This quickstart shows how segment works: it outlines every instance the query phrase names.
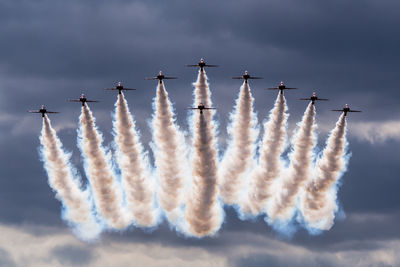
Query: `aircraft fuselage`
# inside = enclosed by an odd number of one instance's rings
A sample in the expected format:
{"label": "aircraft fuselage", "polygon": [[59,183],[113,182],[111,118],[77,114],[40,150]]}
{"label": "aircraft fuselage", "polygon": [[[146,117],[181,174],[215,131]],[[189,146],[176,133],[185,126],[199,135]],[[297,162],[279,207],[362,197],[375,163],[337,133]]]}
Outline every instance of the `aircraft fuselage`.
{"label": "aircraft fuselage", "polygon": [[197,108],[200,110],[200,114],[203,114],[203,109],[204,111],[205,107],[203,104],[199,104]]}
{"label": "aircraft fuselage", "polygon": [[41,114],[43,118],[45,115],[46,112],[47,114],[47,110],[43,108],[42,107],[39,111]]}
{"label": "aircraft fuselage", "polygon": [[82,106],[84,106],[87,100],[85,97],[81,97],[79,100],[82,104]]}
{"label": "aircraft fuselage", "polygon": [[163,75],[158,75],[157,78],[158,79],[160,84],[162,84],[162,80],[166,77]]}
{"label": "aircraft fuselage", "polygon": [[318,100],[318,97],[313,95],[313,96],[310,97],[310,99],[313,105],[314,105],[315,101]]}

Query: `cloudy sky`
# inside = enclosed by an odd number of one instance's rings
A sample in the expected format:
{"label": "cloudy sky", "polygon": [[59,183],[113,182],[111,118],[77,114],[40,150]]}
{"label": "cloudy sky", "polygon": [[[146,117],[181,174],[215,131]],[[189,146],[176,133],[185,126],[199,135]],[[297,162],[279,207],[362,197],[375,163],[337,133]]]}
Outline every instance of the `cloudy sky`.
{"label": "cloudy sky", "polygon": [[[400,37],[398,33],[400,2],[393,0],[330,0],[326,1],[314,0],[183,1],[77,0],[0,0],[0,266],[89,266],[132,266],[133,261],[139,266],[288,266],[400,266],[400,232],[397,227],[400,216],[400,155],[400,89]],[[188,239],[176,234],[164,223],[151,234],[135,229],[122,233],[104,233],[97,242],[88,244],[77,239],[60,216],[60,205],[47,183],[47,178],[38,155],[41,118],[25,112],[43,105],[62,114],[50,117],[65,147],[73,153],[72,162],[82,171],[82,160],[76,145],[79,105],[66,102],[68,98],[78,97],[82,93],[101,102],[91,107],[108,146],[112,141],[111,114],[114,108],[115,94],[102,90],[118,81],[138,89],[126,97],[138,124],[146,149],[152,136],[147,122],[151,118],[156,82],[143,80],[163,69],[166,75],[179,76],[179,80],[167,81],[166,88],[175,106],[179,124],[187,130],[185,107],[192,103],[192,85],[198,72],[184,65],[197,63],[201,56],[210,64],[220,64],[219,68],[207,70],[213,101],[218,108],[220,143],[224,147],[228,117],[239,90],[240,82],[229,79],[246,71],[266,79],[251,83],[259,121],[263,121],[272,107],[277,94],[262,89],[276,85],[280,80],[301,89],[287,93],[290,116],[289,121],[292,130],[300,119],[307,105],[297,98],[309,96],[314,91],[331,101],[317,105],[317,119],[321,147],[339,115],[328,110],[340,108],[347,103],[364,113],[349,115],[349,150],[352,155],[339,192],[339,199],[344,212],[330,231],[314,237],[301,229],[290,239],[281,236],[272,230],[261,218],[254,222],[241,222],[233,210],[227,209],[225,223],[217,236],[200,240]]]}

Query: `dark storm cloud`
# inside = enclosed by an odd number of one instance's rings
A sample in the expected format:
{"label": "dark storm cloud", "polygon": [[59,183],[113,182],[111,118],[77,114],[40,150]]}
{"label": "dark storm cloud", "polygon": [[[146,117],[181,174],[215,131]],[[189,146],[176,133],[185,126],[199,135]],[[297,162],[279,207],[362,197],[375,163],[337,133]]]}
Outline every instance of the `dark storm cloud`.
{"label": "dark storm cloud", "polygon": [[398,153],[399,142],[391,141],[384,144],[374,146],[364,143],[358,143],[355,139],[350,139],[350,149],[352,156],[349,163],[348,170],[345,174],[342,180],[342,185],[339,191],[339,198],[345,211],[363,212],[374,211],[384,213],[399,210],[400,196],[397,192],[399,181],[400,166],[398,165],[400,158]]}
{"label": "dark storm cloud", "polygon": [[[128,96],[142,132],[143,139],[147,142],[151,136],[145,120],[151,117],[151,100],[154,95],[155,84],[143,81],[143,77],[152,75],[160,66],[168,66],[173,74],[183,74],[179,82],[166,84],[174,101],[178,104],[177,109],[180,122],[185,122],[183,107],[191,102],[191,83],[194,77],[193,70],[184,70],[183,65],[204,54],[222,66],[209,74],[213,92],[221,114],[221,134],[225,134],[226,112],[230,111],[239,85],[231,83],[227,78],[242,71],[242,66],[250,66],[261,75],[265,74],[267,82],[278,80],[277,74],[292,77],[304,85],[309,83],[301,79],[322,79],[324,84],[342,83],[341,87],[323,91],[326,96],[340,98],[337,93],[352,87],[350,95],[359,103],[367,99],[364,93],[358,101],[354,92],[368,89],[371,98],[378,99],[382,98],[374,86],[360,87],[364,80],[376,85],[375,72],[377,68],[388,69],[390,61],[383,63],[374,59],[380,55],[392,54],[391,61],[400,55],[395,48],[399,37],[392,33],[398,19],[392,11],[397,6],[397,2],[386,2],[379,5],[372,1],[355,4],[342,1],[322,4],[316,1],[309,1],[301,4],[294,1],[283,1],[236,3],[208,2],[190,3],[179,1],[164,3],[120,1],[111,4],[105,1],[91,1],[83,3],[78,1],[58,2],[43,0],[34,3],[30,1],[1,1],[0,31],[2,35],[0,63],[4,67],[1,81],[2,113],[16,116],[2,125],[4,144],[12,144],[18,129],[16,123],[27,108],[36,108],[42,103],[48,103],[49,108],[60,110],[62,114],[55,116],[53,120],[76,125],[79,107],[65,102],[67,98],[77,97],[83,91],[102,102],[94,106],[94,111],[102,131],[110,142],[111,112],[115,97],[100,90],[119,78],[125,78],[140,89],[137,95]],[[37,119],[26,113],[21,131],[27,131],[17,136],[30,147],[33,152],[38,140],[31,134],[41,129]],[[357,87],[353,86],[346,75],[352,74],[344,68],[347,59],[361,65],[366,64],[365,60],[373,60],[375,70],[361,69],[366,72]],[[256,90],[263,87],[261,83],[254,83],[257,109],[260,118],[264,119],[273,99],[270,94]],[[296,92],[294,96],[288,96],[291,119],[301,113],[304,105],[293,100],[303,92]],[[376,110],[372,107],[367,110],[368,117],[377,113],[392,116],[399,113],[397,106],[388,105]],[[12,145],[5,145],[3,151],[6,162],[19,157]],[[76,149],[73,129],[63,139],[68,149]],[[382,101],[395,102],[398,93],[391,89],[398,80],[390,80],[385,83],[393,97]],[[322,76],[312,72],[321,68],[321,62],[330,67]],[[320,121],[324,119],[325,106],[318,109]],[[345,56],[340,56],[349,49],[357,50]],[[338,101],[331,101],[329,105],[343,105]],[[364,158],[358,155],[356,160],[362,163]],[[350,163],[350,172],[356,167]],[[302,60],[295,64],[291,60]],[[16,101],[5,101],[11,98]]]}
{"label": "dark storm cloud", "polygon": [[13,142],[0,140],[1,149],[0,158],[1,163],[0,174],[0,221],[10,223],[23,223],[29,221],[46,224],[49,220],[56,224],[59,220],[60,212],[60,203],[54,199],[54,194],[49,187],[47,183],[47,177],[38,158],[38,153],[35,144],[31,144],[29,139],[25,138],[17,142]]}
{"label": "dark storm cloud", "polygon": [[[310,95],[315,88],[320,96],[332,99],[317,105],[317,122],[333,127],[338,114],[333,114],[330,109],[339,108],[346,102],[364,111],[348,118],[349,123],[360,121],[398,119],[400,94],[398,72],[400,37],[397,33],[400,22],[398,1],[293,1],[202,1],[198,2],[178,1],[56,1],[0,0],[0,196],[0,221],[9,224],[65,225],[60,218],[60,205],[47,183],[47,177],[38,158],[37,150],[41,119],[25,112],[44,104],[61,113],[51,117],[66,148],[74,151],[73,162],[82,172],[81,158],[76,146],[76,130],[80,107],[65,101],[84,92],[91,98],[101,100],[97,105],[91,105],[100,129],[105,135],[106,145],[111,142],[111,113],[117,96],[102,90],[120,80],[139,90],[131,94],[126,94],[132,113],[136,116],[146,149],[152,135],[146,121],[151,118],[151,102],[155,94],[156,83],[144,81],[144,77],[152,76],[161,68],[167,75],[178,76],[179,80],[167,82],[166,87],[178,113],[179,124],[186,128],[186,108],[192,101],[192,84],[197,70],[185,68],[184,64],[193,64],[202,56],[211,64],[221,64],[219,68],[208,70],[213,98],[220,117],[220,135],[224,137],[228,114],[241,85],[230,80],[231,76],[240,75],[245,69],[266,79],[251,83],[259,119],[263,121],[277,94],[262,90],[282,80],[301,89],[286,94],[288,101],[291,127],[299,120],[306,104],[295,99]],[[302,230],[286,242],[320,252],[358,250],[366,253],[381,246],[373,241],[386,241],[400,238],[396,225],[400,218],[399,209],[399,143],[394,141],[375,146],[350,138],[350,150],[353,154],[339,190],[339,199],[347,215],[346,219],[336,221],[333,229],[319,236],[310,236]],[[136,229],[122,235],[104,233],[106,241],[141,242],[145,243],[158,242],[166,246],[199,247],[223,252],[225,247],[241,244],[268,246],[251,238],[237,238],[237,233],[247,233],[281,239],[260,217],[254,222],[240,221],[232,210],[228,210],[226,221],[217,237],[200,240],[186,239],[172,231],[164,224],[152,234]],[[89,263],[93,255],[89,250],[82,254],[77,247],[57,247],[53,252],[62,264]],[[256,253],[240,259],[238,264],[247,266],[282,265],[281,259],[274,256]],[[329,260],[313,261],[303,263],[308,266],[330,264]],[[318,137],[322,146],[326,137],[325,132]]]}
{"label": "dark storm cloud", "polygon": [[[293,99],[288,98],[290,110],[301,110],[304,106],[294,98],[310,94],[314,90],[334,101],[325,104],[319,113],[334,118],[326,109],[340,107],[347,101],[359,108],[368,109],[370,113],[360,115],[362,119],[376,118],[391,109],[389,116],[393,118],[400,113],[395,102],[400,96],[397,89],[396,66],[400,53],[396,50],[400,43],[398,35],[394,34],[399,19],[394,12],[399,3],[387,1],[378,5],[375,1],[329,1],[322,4],[317,1],[298,2],[289,0],[285,1],[216,2],[206,1],[199,2],[171,1],[164,3],[129,1],[118,1],[111,3],[105,1],[69,2],[44,0],[35,2],[25,1],[1,1],[0,33],[2,37],[0,61],[2,68],[2,87],[7,89],[3,97],[9,96],[10,90],[17,100],[18,106],[7,102],[3,106],[15,110],[20,106],[27,106],[26,96],[32,103],[53,102],[64,107],[66,98],[79,95],[82,91],[93,97],[99,97],[109,105],[101,103],[99,107],[110,110],[110,102],[100,90],[116,81],[121,80],[141,89],[140,96],[144,101],[138,102],[136,108],[142,110],[149,110],[151,99],[154,95],[154,83],[143,81],[144,77],[152,75],[160,68],[171,74],[179,76],[180,80],[167,84],[174,102],[178,104],[180,121],[184,121],[184,113],[181,109],[191,100],[191,83],[194,79],[193,70],[185,69],[184,64],[192,63],[204,55],[209,62],[221,64],[221,68],[213,70],[210,76],[214,96],[222,113],[229,112],[239,86],[228,79],[233,75],[240,74],[245,68],[267,79],[261,83],[255,83],[256,106],[262,117],[266,112],[265,104],[271,105],[273,97],[268,93],[258,90],[284,79],[290,84],[300,87],[303,91],[293,92]],[[387,98],[376,89],[382,89],[393,97]]]}

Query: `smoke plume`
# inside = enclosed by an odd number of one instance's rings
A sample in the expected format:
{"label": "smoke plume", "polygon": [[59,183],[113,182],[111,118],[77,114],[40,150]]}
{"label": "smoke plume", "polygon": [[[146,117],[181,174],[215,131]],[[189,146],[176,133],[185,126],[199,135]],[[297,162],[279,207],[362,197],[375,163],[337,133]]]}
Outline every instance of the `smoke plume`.
{"label": "smoke plume", "polygon": [[98,213],[104,218],[109,226],[118,229],[123,229],[130,224],[130,220],[126,213],[122,208],[122,194],[118,187],[116,180],[114,176],[110,162],[110,155],[106,153],[102,145],[103,140],[101,135],[98,131],[95,124],[95,120],[88,106],[85,104],[82,108],[82,112],[80,118],[80,132],[79,130],[80,147],[85,160],[85,171],[91,185],[95,203]]}
{"label": "smoke plume", "polygon": [[231,205],[237,203],[239,191],[243,186],[244,176],[252,164],[254,159],[255,145],[258,133],[256,115],[253,110],[253,104],[254,100],[248,83],[244,82],[241,88],[240,93],[235,106],[234,111],[231,115],[231,124],[228,128],[228,133],[231,137],[228,143],[228,147],[225,154],[219,169],[219,174],[220,184],[219,186],[220,194],[224,202]]}
{"label": "smoke plume", "polygon": [[[203,103],[206,107],[211,107],[212,103],[211,98],[211,92],[208,85],[206,73],[204,70],[202,72],[200,69],[196,83],[194,83],[195,88],[194,93],[195,98],[193,103],[197,106],[199,103]],[[211,114],[211,112],[209,112],[205,114]]]}
{"label": "smoke plume", "polygon": [[160,189],[158,193],[158,197],[161,207],[165,210],[167,217],[171,223],[176,223],[176,220],[181,217],[180,208],[183,203],[183,191],[186,179],[188,175],[188,166],[186,145],[183,133],[179,129],[179,127],[176,123],[172,105],[169,99],[163,83],[158,83],[157,94],[154,103],[155,112],[153,116],[152,127],[153,125],[154,151],[155,161],[157,168],[158,175],[160,183]]}
{"label": "smoke plume", "polygon": [[279,93],[275,102],[274,107],[270,112],[269,119],[264,126],[264,134],[260,150],[260,155],[259,162],[251,176],[248,194],[248,199],[245,199],[242,205],[242,212],[250,214],[254,216],[264,211],[268,200],[272,195],[272,184],[280,176],[283,165],[281,162],[280,157],[285,148],[287,119],[288,119],[286,100],[283,93]]}
{"label": "smoke plume", "polygon": [[288,235],[292,234],[296,227],[294,218],[310,232],[317,233],[331,228],[338,210],[337,194],[339,179],[346,169],[348,159],[346,133],[346,117],[342,114],[330,134],[323,152],[316,159],[314,149],[317,142],[315,117],[316,113],[315,107],[310,101],[291,141],[291,151],[287,152],[287,131],[288,109],[284,93],[279,93],[265,123],[262,140],[256,145],[258,136],[257,117],[254,111],[254,99],[248,83],[244,82],[240,89],[229,123],[227,148],[221,161],[218,161],[217,122],[214,118],[215,112],[212,106],[211,93],[205,71],[200,69],[194,87],[194,107],[189,115],[190,141],[186,142],[184,133],[178,125],[173,107],[163,83],[159,83],[153,103],[154,111],[151,124],[153,139],[151,146],[154,156],[154,166],[150,165],[148,153],[144,150],[136,124],[123,93],[118,94],[113,119],[114,155],[103,147],[103,137],[96,127],[94,118],[88,106],[84,105],[79,119],[78,142],[84,161],[84,168],[89,183],[84,189],[76,170],[69,164],[70,154],[65,152],[46,114],[43,119],[43,128],[41,134],[41,158],[48,175],[48,182],[63,206],[63,218],[70,223],[77,235],[86,240],[97,238],[105,225],[114,230],[123,230],[132,224],[141,227],[153,227],[158,225],[161,211],[172,227],[188,236],[199,238],[214,235],[220,228],[224,218],[222,201],[237,208],[240,219],[249,219],[259,215],[266,216],[265,220],[276,230]]}
{"label": "smoke plume", "polygon": [[337,193],[337,183],[342,174],[345,170],[347,161],[346,152],[346,147],[347,143],[346,138],[346,117],[342,114],[331,133],[327,141],[326,147],[323,152],[322,157],[317,160],[315,173],[316,173],[315,177],[306,184],[304,194],[302,195],[301,210],[306,223],[313,228],[324,230],[328,230],[332,227],[336,211],[338,210],[336,201]]}
{"label": "smoke plume", "polygon": [[[222,222],[223,217],[222,213],[222,209],[218,200],[217,161],[217,155],[215,137],[215,124],[212,120],[212,111],[204,109],[203,114],[196,110],[193,116],[193,122],[194,128],[193,135],[193,146],[194,150],[192,158],[192,187],[190,193],[187,197],[187,203],[185,217],[188,223],[188,230],[190,234],[200,237],[213,234],[218,230]],[[206,75],[204,71],[199,71],[198,81],[195,84],[195,105],[201,101],[207,108],[211,105],[210,92],[207,81]]]}
{"label": "smoke plume", "polygon": [[315,106],[310,102],[304,114],[301,122],[298,126],[298,129],[293,139],[293,150],[290,156],[290,163],[288,175],[281,178],[281,184],[277,187],[281,189],[277,192],[274,192],[274,196],[271,200],[271,204],[267,206],[268,220],[272,223],[278,221],[289,221],[293,215],[299,190],[300,190],[306,180],[310,178],[311,174],[311,166],[314,158],[313,155],[313,149],[316,143],[316,136],[315,131],[316,127],[315,122]]}
{"label": "smoke plume", "polygon": [[90,193],[88,189],[82,191],[80,182],[78,178],[74,177],[74,170],[69,163],[70,155],[64,152],[61,142],[57,136],[56,132],[51,126],[49,118],[45,115],[43,119],[43,126],[40,140],[42,145],[41,152],[44,165],[48,175],[48,182],[50,186],[56,193],[56,197],[62,202],[64,209],[63,217],[74,227],[75,232],[82,238],[88,240],[95,238],[100,234],[101,229],[92,212],[92,205],[90,199]]}
{"label": "smoke plume", "polygon": [[143,227],[150,227],[156,225],[156,215],[154,203],[154,184],[152,180],[146,158],[143,152],[143,148],[140,142],[138,134],[135,128],[135,122],[129,110],[127,102],[122,93],[118,95],[118,99],[115,106],[116,110],[114,124],[114,128],[115,142],[118,148],[117,155],[117,161],[121,171],[122,181],[126,195],[126,200],[128,208],[131,213],[136,224]]}

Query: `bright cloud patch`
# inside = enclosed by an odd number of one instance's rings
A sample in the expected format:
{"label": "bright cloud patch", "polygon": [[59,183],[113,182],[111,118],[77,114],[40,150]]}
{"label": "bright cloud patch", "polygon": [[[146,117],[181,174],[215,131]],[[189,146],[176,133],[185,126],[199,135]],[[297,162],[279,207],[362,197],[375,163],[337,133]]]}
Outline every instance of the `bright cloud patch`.
{"label": "bright cloud patch", "polygon": [[380,143],[384,142],[388,140],[400,140],[400,121],[394,121],[376,122],[353,122],[350,126],[349,124],[350,129],[350,133],[355,136],[361,140],[367,141],[371,143]]}

